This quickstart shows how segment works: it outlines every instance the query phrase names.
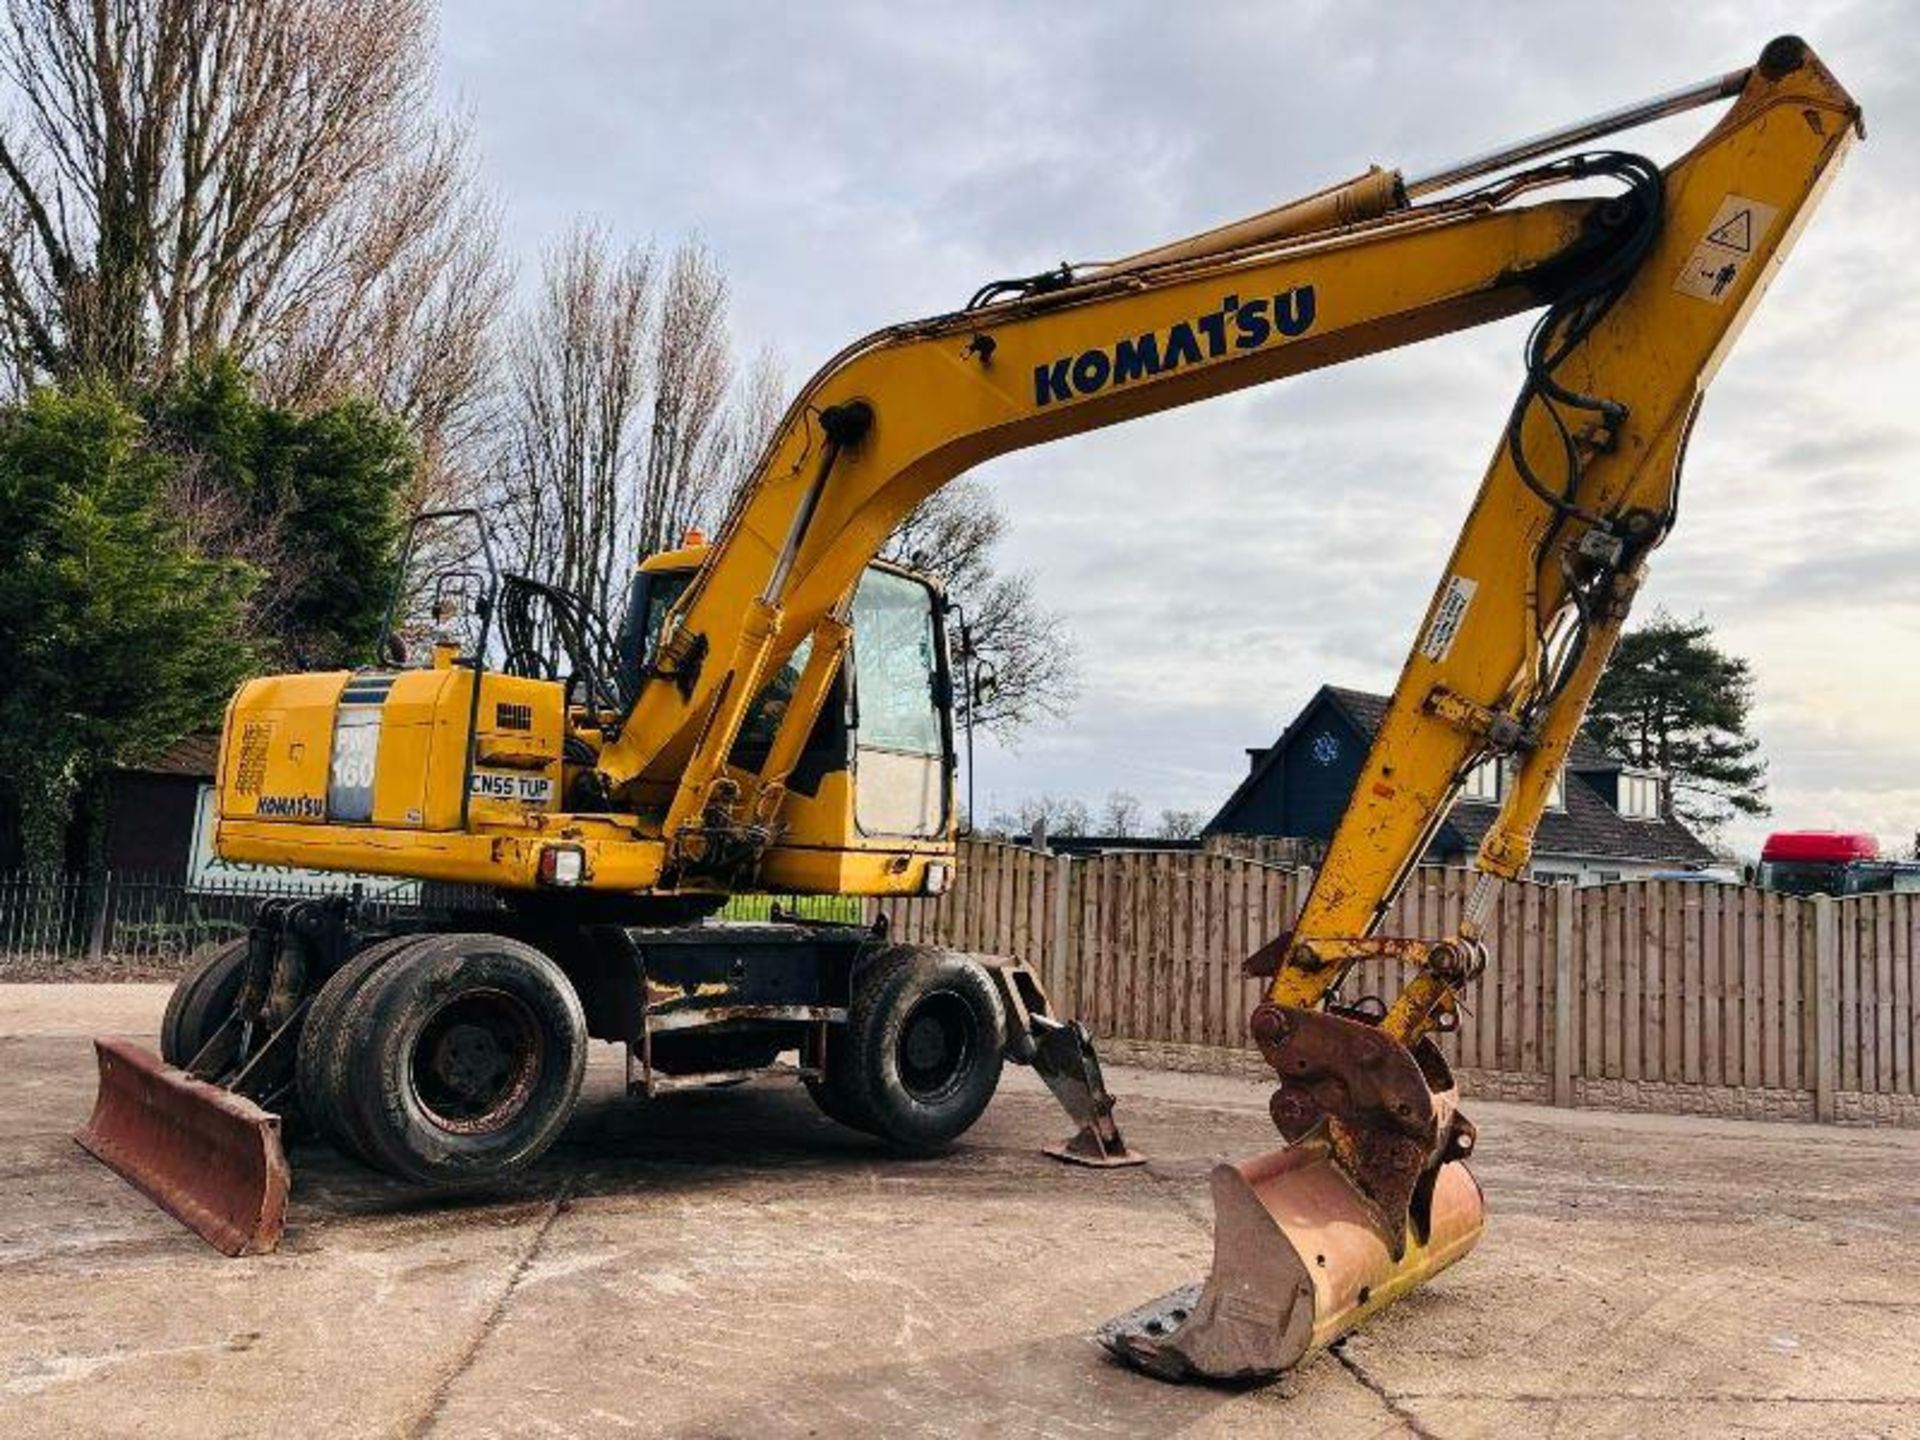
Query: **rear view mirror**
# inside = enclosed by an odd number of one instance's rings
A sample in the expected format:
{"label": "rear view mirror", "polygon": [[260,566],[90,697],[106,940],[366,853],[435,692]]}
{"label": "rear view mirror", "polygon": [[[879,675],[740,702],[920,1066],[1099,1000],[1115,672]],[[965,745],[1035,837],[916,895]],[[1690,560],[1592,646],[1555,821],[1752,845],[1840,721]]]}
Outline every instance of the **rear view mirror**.
{"label": "rear view mirror", "polygon": [[431,609],[431,618],[436,625],[445,626],[464,620],[473,613],[479,578],[469,571],[450,571],[439,576],[436,581]]}

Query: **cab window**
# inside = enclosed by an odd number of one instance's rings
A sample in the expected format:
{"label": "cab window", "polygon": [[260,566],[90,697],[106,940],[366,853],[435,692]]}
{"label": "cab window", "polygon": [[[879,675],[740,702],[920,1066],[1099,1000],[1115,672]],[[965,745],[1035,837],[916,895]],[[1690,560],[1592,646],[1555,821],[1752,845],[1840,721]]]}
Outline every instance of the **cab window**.
{"label": "cab window", "polygon": [[855,640],[857,714],[860,746],[937,757],[944,755],[944,733],[936,693],[938,670],[936,631],[930,592],[920,582],[875,568],[864,575],[854,596],[853,621]]}

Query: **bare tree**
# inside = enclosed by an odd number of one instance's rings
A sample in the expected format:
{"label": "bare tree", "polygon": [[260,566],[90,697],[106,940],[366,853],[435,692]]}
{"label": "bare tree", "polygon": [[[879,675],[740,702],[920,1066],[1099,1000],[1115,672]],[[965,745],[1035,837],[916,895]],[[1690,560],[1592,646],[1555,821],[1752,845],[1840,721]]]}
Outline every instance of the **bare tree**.
{"label": "bare tree", "polygon": [[1202,812],[1164,807],[1160,812],[1156,832],[1157,838],[1183,840],[1194,839],[1199,836],[1205,824],[1206,818]]}
{"label": "bare tree", "polygon": [[575,592],[600,616],[612,615],[638,557],[678,545],[689,528],[715,524],[749,476],[779,417],[781,382],[776,364],[763,356],[736,388],[726,323],[726,285],[713,256],[696,242],[682,243],[663,266],[649,247],[615,252],[606,234],[583,226],[546,256],[537,297],[506,345],[491,470],[512,563],[524,573]]}
{"label": "bare tree", "polygon": [[986,485],[976,480],[963,480],[935,493],[908,516],[883,549],[884,556],[939,576],[963,612],[977,668],[991,683],[967,687],[973,722],[1004,738],[1041,719],[1064,719],[1078,693],[1075,651],[1063,621],[1036,601],[1030,573],[996,571],[993,556],[1007,526]]}
{"label": "bare tree", "polygon": [[1090,833],[1091,819],[1086,804],[1077,798],[1053,795],[1049,793],[1026,799],[1013,811],[996,813],[988,827],[992,833],[1016,837],[1028,836],[1040,825],[1048,835],[1076,837]]}
{"label": "bare tree", "polygon": [[92,373],[117,383],[157,381],[220,350],[236,354],[281,402],[326,399],[348,388],[370,391],[417,426],[425,453],[436,459],[460,438],[483,374],[489,315],[501,292],[493,218],[473,187],[464,132],[435,115],[432,93],[432,0],[6,0],[0,61],[13,101],[0,123],[0,327],[13,386]]}
{"label": "bare tree", "polygon": [[1115,789],[1109,792],[1103,804],[1098,823],[1098,833],[1115,838],[1131,838],[1140,834],[1143,815],[1141,803],[1138,798],[1129,792]]}
{"label": "bare tree", "polygon": [[515,328],[506,348],[505,408],[495,466],[510,562],[522,572],[573,591],[604,616],[632,567],[635,508],[629,492],[645,447],[642,419],[649,390],[648,345],[652,324],[655,261],[650,250],[635,248],[614,255],[601,233],[581,226],[546,256],[537,301]]}
{"label": "bare tree", "polygon": [[635,539],[641,554],[672,547],[694,523],[708,519],[715,506],[718,478],[706,466],[714,439],[726,432],[720,418],[731,380],[732,364],[727,328],[727,284],[712,253],[696,241],[687,241],[674,252],[662,292],[652,356],[653,402]]}
{"label": "bare tree", "polygon": [[720,418],[709,432],[702,469],[710,477],[711,503],[705,519],[716,523],[731,512],[752,480],[784,414],[788,398],[784,368],[775,352],[763,347],[736,380]]}

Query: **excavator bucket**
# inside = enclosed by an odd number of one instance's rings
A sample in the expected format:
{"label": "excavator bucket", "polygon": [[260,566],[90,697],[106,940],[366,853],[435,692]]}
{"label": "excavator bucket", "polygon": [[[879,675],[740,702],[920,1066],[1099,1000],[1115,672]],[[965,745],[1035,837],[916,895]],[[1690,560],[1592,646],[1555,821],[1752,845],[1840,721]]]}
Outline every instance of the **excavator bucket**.
{"label": "excavator bucket", "polygon": [[1479,1186],[1463,1162],[1448,1162],[1434,1172],[1430,1196],[1416,1203],[1398,1259],[1383,1238],[1371,1207],[1337,1167],[1324,1141],[1309,1139],[1245,1162],[1216,1167],[1211,1179],[1215,1211],[1215,1249],[1211,1273],[1205,1283],[1186,1286],[1102,1326],[1097,1338],[1117,1359],[1164,1379],[1254,1383],[1273,1379],[1467,1254],[1482,1234],[1485,1210]]}
{"label": "excavator bucket", "polygon": [[290,1177],[281,1142],[279,1118],[244,1097],[194,1078],[126,1040],[96,1038],[99,1084],[92,1118],[74,1137],[86,1149],[227,1256],[272,1252],[282,1234]]}

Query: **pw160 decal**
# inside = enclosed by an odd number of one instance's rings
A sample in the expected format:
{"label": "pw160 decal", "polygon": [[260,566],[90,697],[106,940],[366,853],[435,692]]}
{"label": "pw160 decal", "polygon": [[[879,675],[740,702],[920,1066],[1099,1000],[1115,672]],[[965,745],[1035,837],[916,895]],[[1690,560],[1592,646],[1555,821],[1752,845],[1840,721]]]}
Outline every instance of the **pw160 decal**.
{"label": "pw160 decal", "polygon": [[1241,298],[1227,294],[1216,309],[1165,330],[1120,340],[1109,348],[1091,349],[1034,366],[1035,404],[1040,407],[1226,356],[1231,351],[1257,351],[1277,337],[1294,338],[1310,330],[1316,320],[1314,286],[1303,284],[1271,297]]}

